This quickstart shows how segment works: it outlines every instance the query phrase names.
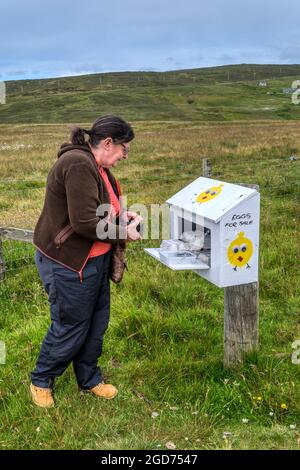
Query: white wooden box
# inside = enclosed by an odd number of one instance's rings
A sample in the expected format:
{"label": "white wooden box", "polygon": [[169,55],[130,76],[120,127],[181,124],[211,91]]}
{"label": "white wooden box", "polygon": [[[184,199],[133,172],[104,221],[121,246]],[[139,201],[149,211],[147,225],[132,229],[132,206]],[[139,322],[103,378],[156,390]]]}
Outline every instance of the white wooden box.
{"label": "white wooden box", "polygon": [[260,195],[256,190],[233,184],[207,178],[200,177],[166,201],[170,207],[170,239],[179,239],[186,230],[206,233],[206,245],[205,256],[201,256],[196,262],[183,261],[176,263],[176,258],[171,259],[169,263],[165,257],[161,257],[159,248],[149,248],[144,250],[149,254],[170,268],[177,270],[193,270],[198,274],[219,287],[225,287],[258,281],[259,237]]}

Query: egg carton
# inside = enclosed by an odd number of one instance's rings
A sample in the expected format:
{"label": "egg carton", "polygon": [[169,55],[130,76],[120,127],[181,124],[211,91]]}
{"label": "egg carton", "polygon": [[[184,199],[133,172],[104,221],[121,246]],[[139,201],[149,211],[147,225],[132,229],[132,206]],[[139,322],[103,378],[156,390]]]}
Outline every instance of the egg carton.
{"label": "egg carton", "polygon": [[160,249],[163,251],[176,252],[180,251],[180,247],[182,243],[180,240],[174,240],[170,239],[172,240],[164,240],[161,242]]}
{"label": "egg carton", "polygon": [[159,250],[159,253],[161,261],[168,263],[172,262],[181,263],[189,262],[193,263],[197,263],[197,259],[198,259],[197,255],[191,252],[185,251],[180,251],[174,252],[167,250]]}

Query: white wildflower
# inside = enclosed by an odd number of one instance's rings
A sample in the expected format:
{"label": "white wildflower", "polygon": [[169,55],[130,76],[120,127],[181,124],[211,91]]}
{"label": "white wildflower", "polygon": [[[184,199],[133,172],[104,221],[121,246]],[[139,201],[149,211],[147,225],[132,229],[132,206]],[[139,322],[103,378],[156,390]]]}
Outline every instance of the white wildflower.
{"label": "white wildflower", "polygon": [[169,449],[174,450],[176,449],[176,445],[171,441],[169,441],[166,443],[166,447]]}

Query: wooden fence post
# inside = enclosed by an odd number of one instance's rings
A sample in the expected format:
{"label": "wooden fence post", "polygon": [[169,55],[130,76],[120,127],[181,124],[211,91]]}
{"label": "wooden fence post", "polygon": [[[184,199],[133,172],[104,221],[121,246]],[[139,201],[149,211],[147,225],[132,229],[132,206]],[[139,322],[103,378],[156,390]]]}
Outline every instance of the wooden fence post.
{"label": "wooden fence post", "polygon": [[4,280],[5,271],[4,258],[3,252],[2,237],[2,230],[0,227],[0,282]]}
{"label": "wooden fence post", "polygon": [[255,351],[258,347],[259,334],[258,333],[258,322],[259,316],[258,301],[259,291],[257,281],[252,283],[228,287],[224,288],[224,353],[223,362],[225,367],[234,367],[242,363],[245,352],[246,353]]}
{"label": "wooden fence post", "polygon": [[202,173],[204,177],[211,178],[212,170],[212,165],[210,161],[210,160],[205,158],[205,159],[202,160]]}
{"label": "wooden fence post", "polygon": [[[225,367],[234,367],[242,363],[245,353],[253,352],[258,349],[259,339],[259,282],[251,283],[228,287],[224,288],[224,353],[223,362]],[[248,187],[259,191],[259,186],[254,184],[250,184],[238,183],[242,186]]]}
{"label": "wooden fence post", "polygon": [[[258,348],[259,336],[258,330],[259,312],[258,304],[259,296],[259,282],[251,283],[228,287],[224,288],[224,351],[223,362],[225,367],[234,367],[242,363],[245,352],[246,353],[254,351]],[[203,159],[202,163],[203,173],[203,177],[211,177],[212,171],[212,166],[209,160]],[[255,189],[259,191],[258,185],[244,184],[240,185]]]}

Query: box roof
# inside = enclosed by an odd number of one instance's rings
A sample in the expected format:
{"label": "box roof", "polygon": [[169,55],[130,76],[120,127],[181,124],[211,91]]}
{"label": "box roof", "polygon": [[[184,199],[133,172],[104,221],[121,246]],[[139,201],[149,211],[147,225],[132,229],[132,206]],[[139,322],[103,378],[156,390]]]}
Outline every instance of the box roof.
{"label": "box roof", "polygon": [[200,177],[181,190],[166,201],[169,204],[187,210],[216,223],[219,222],[224,215],[235,206],[237,206],[242,202],[258,194],[256,190],[235,184],[228,183],[213,179]]}

